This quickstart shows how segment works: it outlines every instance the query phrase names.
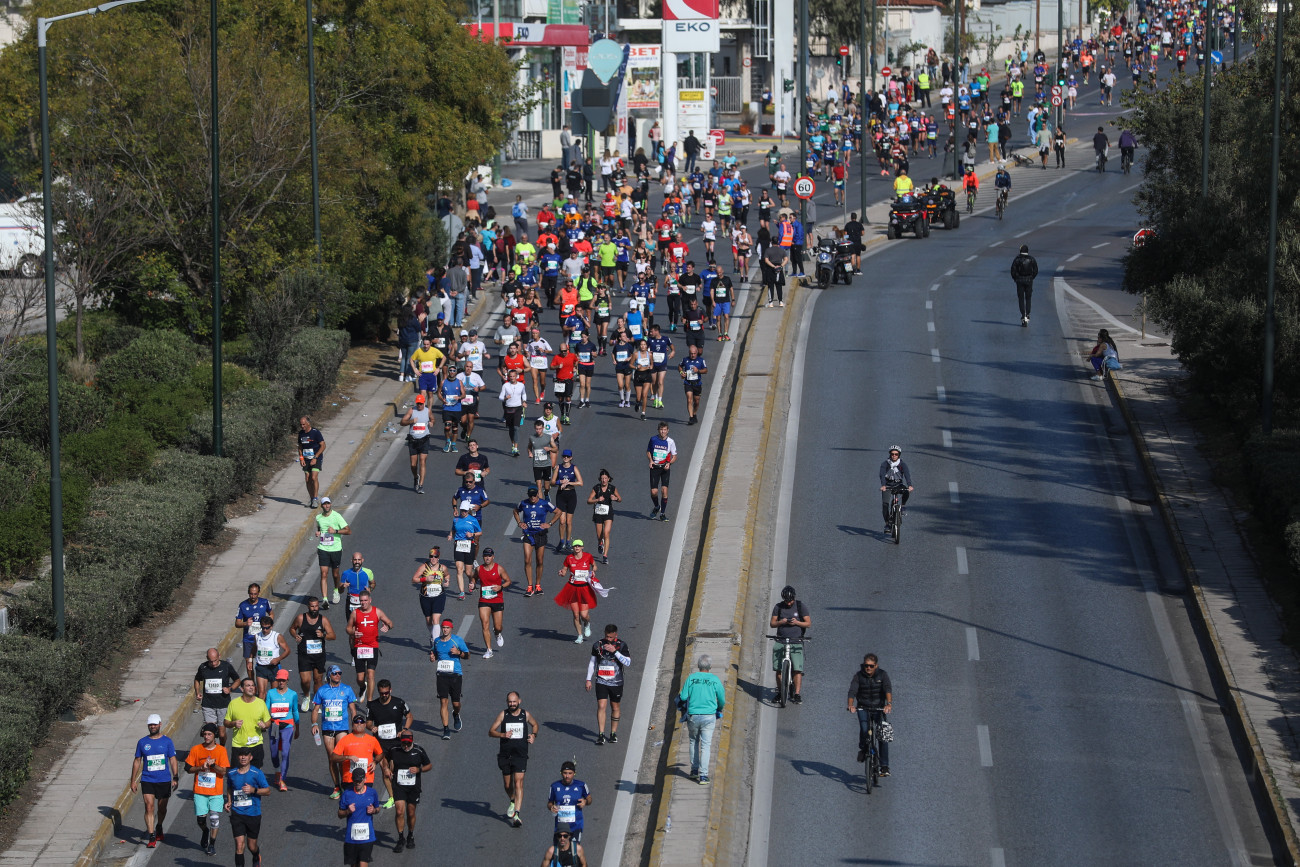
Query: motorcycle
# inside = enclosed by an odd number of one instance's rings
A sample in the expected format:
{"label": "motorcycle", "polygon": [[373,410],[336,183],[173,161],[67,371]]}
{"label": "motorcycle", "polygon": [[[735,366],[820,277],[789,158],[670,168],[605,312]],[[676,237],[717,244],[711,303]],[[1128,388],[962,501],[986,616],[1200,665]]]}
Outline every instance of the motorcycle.
{"label": "motorcycle", "polygon": [[815,275],[818,287],[824,289],[841,280],[846,285],[851,284],[853,272],[852,261],[852,244],[846,242],[837,244],[834,238],[820,238],[816,250],[816,268]]}

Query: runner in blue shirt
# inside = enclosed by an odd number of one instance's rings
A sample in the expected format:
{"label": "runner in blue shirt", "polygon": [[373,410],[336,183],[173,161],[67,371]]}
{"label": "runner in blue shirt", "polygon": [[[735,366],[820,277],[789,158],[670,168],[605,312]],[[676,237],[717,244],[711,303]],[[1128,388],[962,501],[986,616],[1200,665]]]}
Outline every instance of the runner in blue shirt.
{"label": "runner in blue shirt", "polygon": [[464,590],[466,573],[473,573],[477,546],[481,533],[481,525],[478,518],[472,516],[462,502],[457,502],[456,507],[457,517],[453,519],[453,527],[447,538],[453,542],[453,557],[456,567],[458,586],[457,600],[462,600],[466,597]]}
{"label": "runner in blue shirt", "polygon": [[456,376],[457,368],[456,364],[447,364],[448,374],[439,385],[445,436],[444,453],[456,453],[455,436],[461,420],[462,408],[461,400],[465,393],[464,382]]}
{"label": "runner in blue shirt", "polygon": [[[469,656],[468,647],[461,637],[452,633],[454,622],[446,618],[440,625],[440,636],[434,640],[429,659],[436,665],[437,692],[440,706],[440,715],[443,725],[442,740],[449,740],[452,728],[459,733],[462,727],[460,715],[463,671],[460,660]],[[449,727],[448,708],[449,701],[451,705],[451,718]]]}
{"label": "runner in blue shirt", "polygon": [[235,751],[236,767],[226,772],[225,805],[230,814],[230,825],[235,842],[236,862],[243,863],[245,845],[253,857],[254,865],[260,864],[258,840],[262,815],[261,797],[270,791],[268,781],[261,770],[251,765],[252,750],[245,748]]}
{"label": "runner in blue shirt", "polygon": [[248,599],[240,602],[237,611],[235,625],[244,629],[242,649],[249,677],[253,675],[253,659],[257,635],[261,630],[260,619],[271,611],[269,601],[260,597],[261,584],[251,583],[247,587]]}
{"label": "runner in blue shirt", "polygon": [[179,770],[173,741],[161,733],[162,720],[159,714],[150,714],[146,722],[148,734],[137,742],[132,768],[130,788],[132,792],[143,790],[146,829],[149,835],[148,848],[154,848],[162,839],[161,828],[166,815],[169,798],[179,784]]}
{"label": "runner in blue shirt", "polygon": [[657,435],[650,438],[647,447],[647,456],[650,473],[651,496],[654,507],[651,516],[652,521],[657,518],[664,522],[668,521],[668,491],[670,479],[671,464],[675,461],[677,454],[676,442],[668,435],[669,425],[662,421],[658,426]]}
{"label": "runner in blue shirt", "polygon": [[568,823],[575,841],[580,843],[583,827],[583,808],[593,803],[589,789],[583,781],[576,779],[576,764],[572,761],[564,761],[561,767],[561,779],[551,784],[548,800],[548,807],[555,816],[557,832],[561,823]]}
{"label": "runner in blue shirt", "polygon": [[471,516],[477,519],[482,515],[481,511],[490,501],[483,488],[472,474],[466,474],[463,478],[462,485],[458,488],[453,497],[453,519],[460,508],[466,508]]}
{"label": "runner in blue shirt", "polygon": [[358,550],[351,555],[352,568],[343,572],[340,577],[340,590],[347,593],[344,618],[345,622],[353,609],[360,607],[359,595],[361,591],[369,589],[373,594],[375,581],[372,570],[363,566],[364,560],[363,555]]}
{"label": "runner in blue shirt", "polygon": [[655,408],[663,408],[663,390],[665,376],[669,360],[675,356],[675,349],[671,340],[662,336],[659,324],[653,324],[650,329],[651,335],[647,342],[648,349],[651,353],[652,371],[651,399]]}
{"label": "runner in blue shirt", "polygon": [[358,769],[352,772],[353,786],[341,795],[337,817],[346,820],[344,851],[344,865],[367,865],[373,861],[373,846],[376,840],[373,817],[380,811],[379,799],[375,790],[365,783],[365,770]]}
{"label": "runner in blue shirt", "polygon": [[514,519],[523,533],[522,537],[524,549],[527,584],[526,596],[530,597],[541,592],[541,580],[544,564],[544,554],[548,541],[548,531],[552,521],[552,513],[556,511],[555,506],[547,499],[539,499],[539,489],[531,486],[526,492],[527,496],[514,509]]}
{"label": "runner in blue shirt", "polygon": [[351,686],[341,684],[342,670],[337,664],[331,664],[327,670],[328,683],[318,689],[312,699],[312,731],[322,737],[332,778],[334,782],[334,789],[331,798],[339,798],[342,783],[339,768],[335,763],[328,761],[328,756],[333,756],[336,740],[349,732],[349,722],[356,713],[357,696]]}

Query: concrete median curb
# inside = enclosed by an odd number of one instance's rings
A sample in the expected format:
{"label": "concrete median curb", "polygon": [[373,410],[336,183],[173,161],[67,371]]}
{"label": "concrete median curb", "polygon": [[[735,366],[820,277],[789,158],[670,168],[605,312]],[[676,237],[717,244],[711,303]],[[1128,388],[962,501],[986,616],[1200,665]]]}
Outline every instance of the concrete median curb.
{"label": "concrete median curb", "polygon": [[1275,775],[1262,749],[1250,718],[1240,698],[1240,692],[1204,596],[1196,567],[1188,552],[1171,504],[1163,488],[1145,439],[1119,380],[1112,371],[1107,371],[1106,379],[1128,428],[1145,475],[1155,494],[1159,514],[1172,542],[1176,558],[1188,582],[1193,600],[1194,625],[1213,651],[1209,673],[1230,700],[1225,710],[1231,725],[1248,746],[1250,761],[1244,769],[1250,782],[1262,788],[1270,809],[1261,813],[1273,835],[1284,842],[1291,864],[1300,864],[1300,844],[1285,801],[1278,787]]}

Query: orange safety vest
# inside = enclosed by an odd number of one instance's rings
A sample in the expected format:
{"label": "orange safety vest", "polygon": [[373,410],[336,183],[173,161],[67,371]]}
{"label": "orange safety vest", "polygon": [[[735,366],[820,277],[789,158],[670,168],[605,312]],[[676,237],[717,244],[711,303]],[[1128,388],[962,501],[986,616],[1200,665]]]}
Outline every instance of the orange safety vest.
{"label": "orange safety vest", "polygon": [[787,221],[781,224],[781,236],[780,245],[784,247],[791,247],[793,244],[794,234],[792,222]]}

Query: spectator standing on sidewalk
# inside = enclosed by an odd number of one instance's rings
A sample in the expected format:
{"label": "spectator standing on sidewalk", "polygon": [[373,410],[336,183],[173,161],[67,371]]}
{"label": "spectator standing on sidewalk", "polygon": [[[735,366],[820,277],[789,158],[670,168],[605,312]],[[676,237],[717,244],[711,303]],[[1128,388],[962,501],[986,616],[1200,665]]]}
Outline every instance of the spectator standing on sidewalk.
{"label": "spectator standing on sidewalk", "polygon": [[679,694],[678,703],[682,709],[689,733],[691,762],[690,777],[701,785],[708,785],[712,738],[717,719],[721,718],[725,703],[725,691],[719,678],[711,672],[712,663],[710,655],[704,654],[697,659],[697,671],[686,679]]}
{"label": "spectator standing on sidewalk", "polygon": [[690,130],[683,144],[686,160],[683,171],[686,175],[693,171],[702,148],[702,144],[695,134],[694,130]]}

